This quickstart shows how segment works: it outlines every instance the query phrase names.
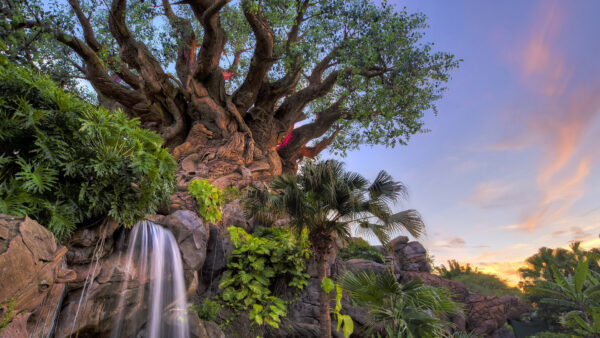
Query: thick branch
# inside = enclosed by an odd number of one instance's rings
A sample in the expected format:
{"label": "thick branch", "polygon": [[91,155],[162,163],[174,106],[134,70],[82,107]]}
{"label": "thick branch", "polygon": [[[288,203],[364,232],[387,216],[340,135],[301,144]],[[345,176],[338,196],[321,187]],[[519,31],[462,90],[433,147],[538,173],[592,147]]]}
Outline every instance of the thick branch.
{"label": "thick branch", "polygon": [[293,125],[298,119],[306,105],[312,101],[327,94],[334,86],[341,71],[333,71],[324,80],[319,83],[310,84],[309,86],[286,98],[284,102],[280,106],[275,113],[275,118],[282,122],[284,126],[289,127]]}
{"label": "thick branch", "polygon": [[82,10],[80,5],[79,0],[67,0],[73,9],[82,27],[83,31],[84,39],[91,49],[97,52],[102,48],[99,42],[97,41],[91,25],[89,19],[85,15]]}
{"label": "thick branch", "polygon": [[172,9],[171,5],[168,0],[163,0],[162,3],[165,11],[165,15],[168,19],[173,29],[179,36],[180,41],[178,51],[178,56],[175,67],[179,79],[182,83],[186,83],[188,75],[190,75],[195,65],[194,54],[195,56],[196,42],[196,37],[190,21],[184,18],[177,16]]}
{"label": "thick branch", "polygon": [[219,63],[226,41],[226,36],[225,32],[221,26],[219,14],[220,11],[230,0],[209,1],[211,0],[197,0],[189,2],[195,15],[202,25],[204,29],[204,35],[198,58],[198,66],[195,72],[195,77],[202,80],[209,76],[213,72],[218,69]]}
{"label": "thick branch", "polygon": [[[291,135],[287,143],[278,150],[280,157],[286,160],[295,159],[303,148],[312,140],[323,136],[342,115],[343,113],[341,108],[344,98],[342,98],[323,111],[317,114],[317,118],[312,122],[301,126],[292,130]],[[321,143],[319,152],[332,142],[337,132],[325,143],[321,142]],[[311,151],[316,152],[316,148]]]}
{"label": "thick branch", "polygon": [[255,102],[262,83],[274,62],[273,54],[274,42],[274,36],[270,27],[263,17],[261,13],[249,9],[248,6],[244,6],[244,14],[253,31],[256,41],[256,45],[249,69],[246,78],[242,84],[233,95],[233,102],[241,113],[243,115]]}

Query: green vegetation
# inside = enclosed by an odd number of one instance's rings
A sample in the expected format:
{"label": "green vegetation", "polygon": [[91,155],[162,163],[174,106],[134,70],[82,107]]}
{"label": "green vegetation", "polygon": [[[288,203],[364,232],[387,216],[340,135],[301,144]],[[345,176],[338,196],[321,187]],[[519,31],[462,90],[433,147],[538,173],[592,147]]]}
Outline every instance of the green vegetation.
{"label": "green vegetation", "polygon": [[223,197],[226,203],[239,199],[242,197],[242,193],[237,187],[233,186],[227,186],[223,191]]}
{"label": "green vegetation", "polygon": [[233,226],[228,228],[231,240],[235,247],[227,265],[227,270],[219,284],[219,288],[223,290],[222,299],[230,307],[237,310],[251,309],[249,315],[251,320],[260,325],[264,323],[277,328],[287,312],[285,302],[274,294],[274,280],[284,280],[287,286],[297,291],[302,291],[307,284],[309,276],[306,272],[306,259],[310,256],[308,237],[305,232],[297,236],[282,228],[258,228],[254,234],[248,234],[243,229]]}
{"label": "green vegetation", "polygon": [[495,275],[479,272],[476,268],[472,268],[470,264],[462,265],[455,260],[450,260],[448,263],[448,267],[442,264],[441,266],[435,268],[436,272],[442,277],[448,279],[461,283],[471,292],[491,296],[516,295],[522,295],[522,292],[518,288],[508,286],[505,281]]}
{"label": "green vegetation", "polygon": [[370,333],[379,336],[383,335],[389,337],[442,337],[451,336],[450,329],[453,324],[443,319],[449,315],[462,313],[462,306],[452,300],[452,295],[449,290],[426,285],[417,279],[405,284],[399,283],[390,269],[380,274],[361,272],[356,273],[348,272],[341,278],[341,284],[344,290],[348,290],[351,294],[352,298],[358,305],[365,306],[369,309],[370,323],[368,328]]}
{"label": "green vegetation", "polygon": [[336,330],[339,331],[342,327],[342,332],[345,338],[348,338],[353,332],[354,328],[354,324],[352,318],[348,315],[341,313],[342,307],[341,301],[343,296],[343,292],[342,288],[339,284],[335,283],[329,278],[323,278],[321,282],[321,288],[325,293],[329,295],[335,288],[335,305],[332,311],[336,318],[337,324]]}
{"label": "green vegetation", "polygon": [[200,305],[192,305],[191,310],[197,312],[200,319],[208,321],[212,321],[215,322],[220,311],[222,307],[220,303],[214,300],[207,298],[206,297]]}
{"label": "green vegetation", "polygon": [[0,308],[2,311],[0,314],[0,333],[12,320],[15,313],[14,312],[16,305],[16,298],[8,298]]}
{"label": "green vegetation", "polygon": [[[358,232],[367,235],[376,236],[383,244],[387,244],[392,234],[405,229],[414,237],[418,237],[424,232],[424,225],[418,213],[414,210],[408,210],[393,214],[390,205],[406,193],[406,187],[395,181],[386,172],[381,171],[372,183],[359,174],[346,171],[342,163],[334,160],[317,161],[306,161],[296,176],[285,174],[274,179],[270,187],[273,193],[266,189],[251,189],[244,201],[244,206],[248,214],[265,223],[269,223],[280,217],[285,216],[289,218],[289,226],[298,233],[307,231],[316,261],[318,276],[321,280],[327,277],[327,263],[336,237],[347,241],[350,237],[351,227],[356,225]],[[321,301],[320,306],[320,337],[331,337],[331,324],[329,303]],[[321,300],[328,296],[321,289]]]}
{"label": "green vegetation", "polygon": [[385,259],[378,249],[370,245],[368,242],[361,238],[351,238],[349,241],[348,246],[339,250],[338,255],[341,259],[345,260],[354,259],[364,259],[374,261],[378,263],[385,264]]}
{"label": "green vegetation", "polygon": [[198,179],[191,181],[188,187],[188,194],[195,198],[198,204],[198,212],[207,222],[214,223],[219,222],[222,216],[221,209],[225,201],[223,195],[223,191],[209,183],[206,179]]}
{"label": "green vegetation", "polygon": [[176,165],[171,155],[161,145],[163,140],[157,133],[141,128],[138,119],[129,120],[122,111],[110,112],[103,108],[97,108],[60,89],[50,79],[23,68],[17,68],[0,55],[0,213],[19,216],[28,215],[49,228],[59,239],[65,238],[81,223],[97,219],[109,215],[126,226],[131,226],[147,214],[155,212],[159,206],[168,202],[170,194],[175,190],[174,173]]}
{"label": "green vegetation", "polygon": [[525,290],[530,294],[539,296],[538,307],[550,306],[552,310],[560,315],[560,323],[567,334],[586,337],[600,337],[600,274],[589,269],[591,262],[598,263],[598,258],[592,255],[579,259],[573,274],[563,275],[555,265],[548,267],[553,273],[553,280],[546,280],[538,279],[527,285]]}

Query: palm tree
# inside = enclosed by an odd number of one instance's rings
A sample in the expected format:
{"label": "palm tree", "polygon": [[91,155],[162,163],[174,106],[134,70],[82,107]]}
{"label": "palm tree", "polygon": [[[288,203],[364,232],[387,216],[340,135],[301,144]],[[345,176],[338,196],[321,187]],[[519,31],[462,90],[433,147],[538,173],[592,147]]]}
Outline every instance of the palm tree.
{"label": "palm tree", "polygon": [[453,324],[440,318],[444,316],[462,313],[461,306],[453,300],[451,292],[444,288],[439,288],[423,284],[420,280],[415,280],[405,284],[400,284],[395,277],[391,270],[387,271],[379,274],[360,272],[356,273],[348,272],[341,278],[340,282],[344,290],[350,291],[353,299],[361,306],[366,306],[369,312],[370,320],[368,327],[371,334],[376,330],[379,337],[381,330],[388,337],[450,337],[449,329]]}
{"label": "palm tree", "polygon": [[[335,236],[345,241],[351,237],[351,227],[356,227],[361,233],[374,235],[385,246],[394,232],[405,230],[415,237],[420,237],[424,231],[424,225],[418,213],[414,210],[408,210],[397,213],[392,212],[390,205],[406,195],[406,187],[400,183],[393,180],[391,176],[382,170],[372,183],[359,174],[347,171],[341,162],[333,160],[317,161],[307,161],[296,176],[285,174],[274,179],[270,186],[272,193],[265,189],[251,189],[244,201],[244,206],[249,216],[253,216],[265,224],[282,217],[287,217],[291,228],[299,232],[305,229],[308,231],[320,279],[328,277],[328,260],[332,252]],[[324,290],[320,290],[320,323],[321,337],[331,337],[331,324],[328,295]]]}

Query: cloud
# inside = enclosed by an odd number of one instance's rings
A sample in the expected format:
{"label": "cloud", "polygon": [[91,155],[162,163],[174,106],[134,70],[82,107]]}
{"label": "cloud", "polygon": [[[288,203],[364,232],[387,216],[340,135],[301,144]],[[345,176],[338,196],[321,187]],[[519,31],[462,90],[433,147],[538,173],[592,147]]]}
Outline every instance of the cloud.
{"label": "cloud", "polygon": [[434,244],[436,247],[453,248],[461,248],[466,246],[466,241],[463,239],[459,237],[453,237],[451,238],[447,238],[446,240],[440,241],[435,242]]}
{"label": "cloud", "polygon": [[470,195],[466,200],[466,202],[477,205],[482,208],[493,208],[511,206],[522,203],[523,195],[515,191],[516,185],[512,183],[508,183],[494,180],[479,183],[474,189]]}

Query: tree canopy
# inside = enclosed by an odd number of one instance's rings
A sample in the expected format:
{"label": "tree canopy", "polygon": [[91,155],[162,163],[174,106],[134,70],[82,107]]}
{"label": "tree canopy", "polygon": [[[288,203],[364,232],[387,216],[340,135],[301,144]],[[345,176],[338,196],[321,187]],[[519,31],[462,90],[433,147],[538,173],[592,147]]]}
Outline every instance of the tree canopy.
{"label": "tree canopy", "polygon": [[423,14],[410,14],[385,2],[377,4],[367,0],[242,0],[238,1],[188,0],[179,1],[71,0],[39,1],[7,0],[0,6],[0,39],[9,46],[7,54],[14,61],[35,66],[71,88],[81,89],[79,78],[87,79],[98,94],[99,101],[108,106],[122,106],[130,116],[140,118],[143,126],[160,131],[168,146],[175,147],[183,143],[194,124],[202,123],[214,139],[227,138],[236,130],[245,134],[245,158],[257,158],[276,149],[284,165],[294,167],[304,156],[314,157],[327,146],[342,154],[363,144],[393,146],[406,143],[411,135],[424,130],[422,117],[426,111],[433,111],[451,71],[459,62],[452,54],[433,51],[433,44],[422,41],[427,20]]}

